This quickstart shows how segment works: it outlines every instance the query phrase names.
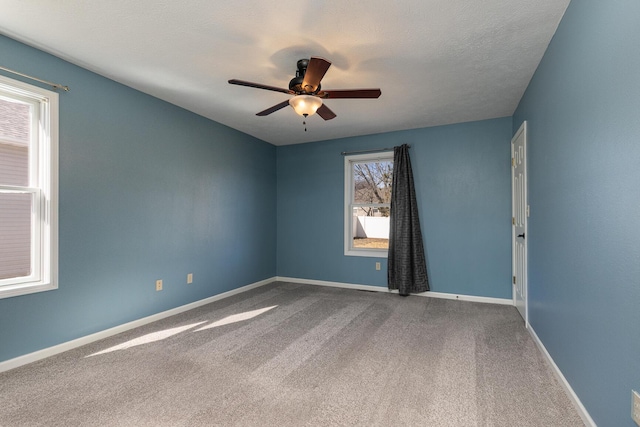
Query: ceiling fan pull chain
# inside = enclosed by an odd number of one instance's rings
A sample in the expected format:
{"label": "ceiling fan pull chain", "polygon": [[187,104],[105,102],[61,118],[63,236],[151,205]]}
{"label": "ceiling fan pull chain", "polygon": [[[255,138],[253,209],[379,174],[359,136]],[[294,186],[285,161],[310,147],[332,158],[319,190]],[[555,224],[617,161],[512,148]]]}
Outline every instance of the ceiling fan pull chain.
{"label": "ceiling fan pull chain", "polygon": [[306,132],[307,132],[306,121],[306,117],[307,119],[308,114],[305,114],[303,115],[305,119],[303,120],[304,130]]}

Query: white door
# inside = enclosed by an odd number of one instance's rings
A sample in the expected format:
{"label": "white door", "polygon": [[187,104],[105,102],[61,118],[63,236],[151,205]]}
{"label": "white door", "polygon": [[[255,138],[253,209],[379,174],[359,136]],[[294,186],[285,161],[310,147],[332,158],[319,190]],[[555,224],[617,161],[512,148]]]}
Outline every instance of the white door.
{"label": "white door", "polygon": [[527,218],[529,214],[529,207],[527,203],[527,180],[526,157],[526,120],[521,126],[511,141],[512,165],[512,237],[512,269],[513,297],[515,305],[528,326],[527,299],[527,238]]}

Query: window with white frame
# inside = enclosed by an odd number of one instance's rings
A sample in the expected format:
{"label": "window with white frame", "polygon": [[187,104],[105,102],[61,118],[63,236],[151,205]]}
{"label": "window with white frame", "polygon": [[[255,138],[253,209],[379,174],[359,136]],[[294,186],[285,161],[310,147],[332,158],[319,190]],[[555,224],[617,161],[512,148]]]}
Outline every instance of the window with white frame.
{"label": "window with white frame", "polygon": [[384,152],[345,156],[345,190],[344,247],[345,255],[356,256],[386,257],[388,251],[391,190],[393,171],[393,152]]}
{"label": "window with white frame", "polygon": [[58,93],[0,76],[0,298],[4,298],[57,288],[57,188],[58,166]]}

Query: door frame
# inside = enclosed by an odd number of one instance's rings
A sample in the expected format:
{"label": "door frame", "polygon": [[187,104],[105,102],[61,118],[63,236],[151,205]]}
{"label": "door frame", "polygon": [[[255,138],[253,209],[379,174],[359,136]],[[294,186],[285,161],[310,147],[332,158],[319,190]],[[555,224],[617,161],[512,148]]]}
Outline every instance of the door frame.
{"label": "door frame", "polygon": [[[529,237],[528,228],[528,218],[530,215],[530,207],[528,201],[528,186],[527,149],[528,136],[527,127],[527,120],[523,122],[511,140],[511,157],[512,161],[511,174],[511,180],[512,218],[515,218],[515,207],[516,201],[514,197],[515,189],[515,170],[514,163],[515,159],[514,146],[515,141],[522,135],[523,137],[523,146],[524,168],[523,174],[524,180],[523,193],[525,209],[524,222],[523,226],[525,237],[523,245],[524,247],[524,277],[520,278],[524,283],[523,289],[525,317],[524,315],[525,326],[528,328],[529,324],[528,316],[529,312],[528,305],[528,241]],[[516,280],[516,226],[512,219],[512,277]],[[516,284],[512,282],[512,293],[513,305],[516,306]]]}

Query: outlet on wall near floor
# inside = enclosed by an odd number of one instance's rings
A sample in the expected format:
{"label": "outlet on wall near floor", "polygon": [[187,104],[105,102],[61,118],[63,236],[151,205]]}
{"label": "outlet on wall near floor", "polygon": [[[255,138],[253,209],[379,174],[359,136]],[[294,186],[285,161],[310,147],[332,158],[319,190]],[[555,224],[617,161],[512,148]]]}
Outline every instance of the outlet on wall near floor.
{"label": "outlet on wall near floor", "polygon": [[193,281],[193,274],[191,273],[190,272],[187,276],[187,284],[191,284]]}
{"label": "outlet on wall near floor", "polygon": [[381,264],[380,262],[376,262],[375,266],[376,270],[381,270]]}
{"label": "outlet on wall near floor", "polygon": [[161,291],[163,288],[163,281],[161,280],[157,280],[156,283],[156,291]]}
{"label": "outlet on wall near floor", "polygon": [[635,422],[636,424],[640,426],[640,394],[636,391],[632,390],[632,418]]}

